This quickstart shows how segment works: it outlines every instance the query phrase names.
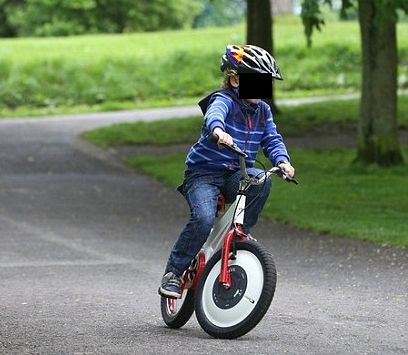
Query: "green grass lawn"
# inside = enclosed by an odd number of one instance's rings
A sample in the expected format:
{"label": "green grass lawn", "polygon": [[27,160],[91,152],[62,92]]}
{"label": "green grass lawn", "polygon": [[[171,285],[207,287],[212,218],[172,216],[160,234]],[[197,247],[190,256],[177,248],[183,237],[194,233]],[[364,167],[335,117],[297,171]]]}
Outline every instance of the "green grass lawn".
{"label": "green grass lawn", "polygon": [[[58,38],[38,38],[0,39],[0,116],[30,115],[30,109],[37,113],[63,113],[94,110],[109,110],[136,107],[167,105],[201,96],[220,86],[219,60],[228,43],[243,43],[245,39],[245,25],[239,25],[234,27],[115,35],[94,35]],[[360,86],[361,68],[359,28],[356,22],[328,22],[321,33],[314,34],[314,48],[307,49],[300,19],[296,17],[276,18],[274,30],[276,56],[285,80],[279,83],[276,93],[277,97],[297,97],[358,91]],[[408,87],[408,48],[408,23],[399,23],[398,28],[398,39],[400,64],[399,71],[399,87]]]}
{"label": "green grass lawn", "polygon": [[[408,166],[390,169],[381,169],[374,167],[361,169],[350,166],[355,153],[351,150],[332,150],[326,151],[293,149],[291,153],[293,163],[297,170],[297,175],[300,185],[295,186],[275,178],[272,193],[263,212],[264,217],[274,220],[292,224],[307,230],[398,246],[408,247]],[[129,164],[174,188],[180,183],[183,175],[185,156],[180,154],[165,156],[134,156],[129,158]],[[408,148],[403,151],[408,157]]]}
{"label": "green grass lawn", "polygon": [[[408,166],[386,170],[374,167],[361,168],[350,165],[356,153],[352,150],[330,150],[326,151],[294,149],[290,151],[301,184],[297,186],[287,184],[275,178],[276,183],[271,197],[265,208],[264,216],[314,231],[399,246],[408,246]],[[166,120],[162,121],[119,124],[83,133],[84,138],[103,147],[118,145],[145,144],[161,145],[193,143],[199,135],[202,123],[202,117]],[[301,134],[307,130],[325,125],[356,122],[358,107],[356,100],[303,105],[284,108],[282,114],[277,117],[280,131],[290,134]],[[185,155],[172,155],[168,156],[146,156],[130,157],[129,164],[157,178],[170,186],[175,187],[182,179],[184,168]],[[402,96],[399,101],[399,123],[401,127],[408,127],[408,97]],[[406,162],[408,157],[408,149],[404,148]]]}
{"label": "green grass lawn", "polygon": [[40,116],[61,115],[76,114],[102,112],[106,112],[124,110],[145,109],[149,108],[185,106],[190,105],[195,105],[202,97],[187,97],[185,98],[150,99],[138,102],[130,101],[107,101],[90,105],[84,104],[71,105],[67,104],[54,105],[39,107],[25,106],[19,106],[13,109],[0,107],[0,119],[5,118],[9,119],[10,118],[33,117]]}
{"label": "green grass lawn", "polygon": [[[116,124],[110,127],[105,127],[84,133],[83,137],[88,140],[101,146],[136,144],[152,144],[159,145],[189,143],[193,143],[199,135],[202,124],[202,117],[191,117],[189,118],[175,119],[152,122],[145,122]],[[353,123],[357,122],[358,110],[358,100],[351,100],[349,101],[338,101],[313,104],[308,104],[291,107],[282,107],[282,113],[274,118],[277,123],[280,131],[284,134],[295,134],[299,135],[309,129],[325,125],[344,123]],[[402,128],[408,128],[408,96],[400,96],[399,101],[399,109],[398,114],[399,126]]]}

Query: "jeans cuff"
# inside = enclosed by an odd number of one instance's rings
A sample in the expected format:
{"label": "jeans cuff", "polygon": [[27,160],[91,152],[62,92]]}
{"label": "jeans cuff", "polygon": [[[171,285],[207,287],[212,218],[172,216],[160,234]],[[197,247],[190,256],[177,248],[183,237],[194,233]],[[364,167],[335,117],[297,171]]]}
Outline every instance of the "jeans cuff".
{"label": "jeans cuff", "polygon": [[168,264],[166,267],[165,272],[166,275],[168,272],[172,272],[179,277],[181,277],[184,271],[182,272],[181,272],[177,269],[171,265]]}

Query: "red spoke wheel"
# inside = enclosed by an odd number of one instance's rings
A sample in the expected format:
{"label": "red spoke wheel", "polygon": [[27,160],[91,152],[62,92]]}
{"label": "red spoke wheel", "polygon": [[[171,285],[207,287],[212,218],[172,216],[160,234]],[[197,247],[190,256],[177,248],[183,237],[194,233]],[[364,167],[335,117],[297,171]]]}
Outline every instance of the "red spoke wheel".
{"label": "red spoke wheel", "polygon": [[171,328],[179,328],[185,325],[191,317],[194,311],[194,290],[189,289],[183,291],[182,297],[179,299],[175,299],[171,298],[161,297],[161,311],[162,317],[167,326]]}

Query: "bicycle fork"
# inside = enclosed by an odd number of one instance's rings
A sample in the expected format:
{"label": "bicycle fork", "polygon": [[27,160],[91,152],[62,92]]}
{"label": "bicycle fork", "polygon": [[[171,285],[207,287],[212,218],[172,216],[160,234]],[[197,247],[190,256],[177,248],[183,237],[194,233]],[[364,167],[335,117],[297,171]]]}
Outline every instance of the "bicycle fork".
{"label": "bicycle fork", "polygon": [[245,240],[246,236],[243,230],[244,216],[245,207],[246,203],[246,197],[242,190],[237,194],[237,204],[236,211],[234,217],[234,227],[229,231],[225,237],[222,250],[221,263],[221,269],[219,278],[219,282],[226,288],[231,287],[231,275],[228,266],[229,261],[231,258],[231,248],[235,254],[233,246],[235,242],[235,238],[238,238],[240,240]]}

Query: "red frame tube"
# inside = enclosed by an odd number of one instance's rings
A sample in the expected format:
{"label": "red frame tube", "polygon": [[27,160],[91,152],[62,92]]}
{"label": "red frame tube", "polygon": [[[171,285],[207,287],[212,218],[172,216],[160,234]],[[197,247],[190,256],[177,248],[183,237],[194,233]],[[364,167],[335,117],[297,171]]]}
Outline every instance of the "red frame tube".
{"label": "red frame tube", "polygon": [[231,245],[234,238],[237,237],[241,240],[245,239],[245,235],[243,232],[243,225],[237,225],[228,232],[224,239],[221,261],[221,270],[219,278],[219,282],[223,285],[227,287],[231,287],[231,275],[228,268],[228,262],[230,254]]}

